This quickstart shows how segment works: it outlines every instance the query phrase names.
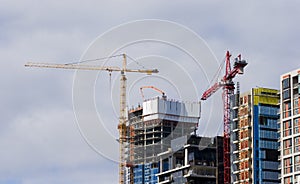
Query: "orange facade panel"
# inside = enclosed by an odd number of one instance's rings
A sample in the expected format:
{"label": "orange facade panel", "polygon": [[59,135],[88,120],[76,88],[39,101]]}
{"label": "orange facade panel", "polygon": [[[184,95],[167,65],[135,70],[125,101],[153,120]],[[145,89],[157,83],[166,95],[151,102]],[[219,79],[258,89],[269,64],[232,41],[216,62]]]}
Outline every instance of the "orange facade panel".
{"label": "orange facade panel", "polygon": [[240,130],[239,134],[239,138],[242,139],[249,137],[249,132],[248,134],[249,130],[247,129],[242,129],[244,130]]}
{"label": "orange facade panel", "polygon": [[243,107],[239,109],[239,116],[243,116],[248,114],[248,107]]}
{"label": "orange facade panel", "polygon": [[241,149],[244,149],[249,147],[249,141],[247,140],[243,140],[245,141],[241,141],[240,146]]}
{"label": "orange facade panel", "polygon": [[239,175],[239,179],[241,180],[245,180],[249,179],[249,175],[250,177],[249,172],[250,171],[242,171]]}
{"label": "orange facade panel", "polygon": [[248,151],[241,151],[239,154],[240,160],[248,158],[248,154],[249,156]]}
{"label": "orange facade panel", "polygon": [[290,75],[289,74],[287,75],[282,76],[282,79],[290,78]]}
{"label": "orange facade panel", "polygon": [[241,118],[239,122],[239,127],[242,128],[248,126],[249,126],[248,118]]}

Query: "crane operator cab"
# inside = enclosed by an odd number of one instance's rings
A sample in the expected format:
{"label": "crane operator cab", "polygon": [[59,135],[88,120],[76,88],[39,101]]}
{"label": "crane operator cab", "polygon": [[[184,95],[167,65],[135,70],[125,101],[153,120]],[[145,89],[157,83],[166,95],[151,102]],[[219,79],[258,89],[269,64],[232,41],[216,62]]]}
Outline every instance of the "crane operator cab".
{"label": "crane operator cab", "polygon": [[240,55],[234,59],[234,68],[236,68],[238,72],[238,74],[243,74],[244,72],[244,68],[248,63],[247,64],[246,60],[242,60],[241,57],[241,55]]}

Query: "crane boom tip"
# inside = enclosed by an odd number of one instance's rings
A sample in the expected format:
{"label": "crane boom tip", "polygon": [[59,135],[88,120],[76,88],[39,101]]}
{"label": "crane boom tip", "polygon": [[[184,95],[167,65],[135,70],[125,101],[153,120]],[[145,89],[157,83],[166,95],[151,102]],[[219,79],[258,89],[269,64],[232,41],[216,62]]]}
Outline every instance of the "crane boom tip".
{"label": "crane boom tip", "polygon": [[26,67],[30,67],[30,63],[32,62],[28,62],[23,65]]}
{"label": "crane boom tip", "polygon": [[152,73],[159,73],[158,69],[154,69],[153,68]]}

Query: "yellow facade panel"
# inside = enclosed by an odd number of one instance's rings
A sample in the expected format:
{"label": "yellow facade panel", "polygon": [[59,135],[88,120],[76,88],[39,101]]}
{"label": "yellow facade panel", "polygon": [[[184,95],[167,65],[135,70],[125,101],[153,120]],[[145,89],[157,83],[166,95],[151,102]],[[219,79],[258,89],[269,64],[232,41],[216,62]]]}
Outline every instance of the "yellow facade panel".
{"label": "yellow facade panel", "polygon": [[259,103],[264,104],[277,105],[278,103],[278,97],[276,97],[276,95],[278,92],[278,90],[262,88],[257,88],[253,89],[253,105],[258,105]]}

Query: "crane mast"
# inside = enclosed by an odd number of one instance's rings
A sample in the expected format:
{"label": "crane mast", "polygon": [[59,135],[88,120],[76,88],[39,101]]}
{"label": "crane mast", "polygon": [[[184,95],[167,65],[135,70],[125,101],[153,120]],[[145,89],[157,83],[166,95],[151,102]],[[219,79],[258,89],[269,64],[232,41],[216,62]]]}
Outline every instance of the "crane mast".
{"label": "crane mast", "polygon": [[[103,66],[93,65],[71,64],[59,64],[45,63],[41,63],[29,62],[25,64],[25,67],[32,67],[51,68],[68,69],[91,70],[100,70],[110,72],[117,71],[121,72],[120,83],[120,113],[118,127],[117,125],[119,132],[119,149],[120,153],[119,158],[119,182],[120,184],[124,184],[124,168],[126,164],[125,161],[125,147],[125,142],[129,140],[126,136],[127,132],[127,128],[126,124],[127,120],[126,113],[126,101],[127,103],[126,94],[126,83],[127,79],[126,76],[126,72],[144,73],[150,75],[154,73],[158,73],[157,69],[148,70],[140,69],[127,69],[127,65],[126,54],[122,54],[123,57],[122,68],[115,66]],[[132,179],[131,178],[131,183],[133,183]]]}
{"label": "crane mast", "polygon": [[225,74],[221,80],[220,82],[217,82],[204,92],[201,98],[201,100],[205,100],[213,94],[219,89],[222,87],[223,89],[222,97],[223,99],[223,109],[224,113],[223,118],[224,127],[223,136],[224,136],[223,141],[223,147],[224,151],[223,154],[224,176],[224,184],[230,184],[230,174],[231,176],[230,168],[231,164],[230,159],[230,111],[231,113],[230,104],[230,96],[234,93],[235,85],[233,81],[233,78],[238,74],[243,74],[244,72],[244,68],[247,64],[247,62],[246,61],[241,59],[241,55],[238,56],[235,60],[234,64],[234,68],[232,70],[231,67],[230,60],[231,54],[227,50],[225,62],[226,62]]}
{"label": "crane mast", "polygon": [[121,73],[120,84],[120,114],[118,127],[119,133],[119,148],[120,152],[119,171],[119,180],[121,184],[125,183],[124,182],[124,168],[125,164],[124,153],[125,153],[124,148],[124,144],[126,141],[127,128],[126,125],[126,83],[127,79],[125,75],[126,67],[127,63],[125,54],[124,56],[123,54],[123,65]]}

